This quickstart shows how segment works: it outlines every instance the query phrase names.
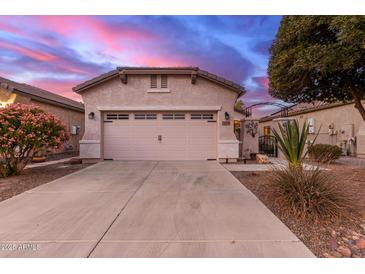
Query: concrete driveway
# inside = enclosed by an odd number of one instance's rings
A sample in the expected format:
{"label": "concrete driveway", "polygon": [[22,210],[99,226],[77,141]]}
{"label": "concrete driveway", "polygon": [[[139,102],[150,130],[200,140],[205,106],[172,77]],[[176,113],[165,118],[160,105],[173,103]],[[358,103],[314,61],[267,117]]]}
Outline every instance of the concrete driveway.
{"label": "concrete driveway", "polygon": [[280,220],[275,217],[264,205],[223,167],[215,161],[129,161],[115,162],[100,163],[31,190],[0,203],[0,257],[313,257],[313,255]]}

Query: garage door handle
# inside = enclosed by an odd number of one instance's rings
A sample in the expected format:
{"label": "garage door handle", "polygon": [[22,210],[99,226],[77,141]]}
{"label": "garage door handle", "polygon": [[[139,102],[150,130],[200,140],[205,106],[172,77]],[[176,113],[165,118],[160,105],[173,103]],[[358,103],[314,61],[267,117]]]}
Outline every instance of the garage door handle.
{"label": "garage door handle", "polygon": [[158,141],[162,141],[162,135],[158,135]]}

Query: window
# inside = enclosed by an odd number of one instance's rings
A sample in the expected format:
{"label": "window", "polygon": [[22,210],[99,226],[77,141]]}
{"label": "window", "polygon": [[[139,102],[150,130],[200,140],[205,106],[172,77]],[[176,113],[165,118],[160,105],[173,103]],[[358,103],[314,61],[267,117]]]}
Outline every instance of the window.
{"label": "window", "polygon": [[164,113],[163,115],[163,119],[166,120],[184,120],[185,118],[185,114],[183,113]]}
{"label": "window", "polygon": [[192,113],[191,115],[191,119],[194,120],[212,120],[214,117],[213,113]]}
{"label": "window", "polygon": [[164,75],[161,75],[161,88],[168,88],[168,78],[166,74],[162,74]]}
{"label": "window", "polygon": [[151,113],[146,114],[142,113],[137,113],[139,114],[134,114],[135,121],[136,120],[156,120],[157,118],[157,114],[149,114]]}
{"label": "window", "polygon": [[157,75],[151,75],[150,78],[150,88],[157,88]]}
{"label": "window", "polygon": [[129,119],[129,114],[124,114],[110,113],[112,114],[107,114],[106,117],[107,120],[125,120]]}
{"label": "window", "polygon": [[264,126],[263,130],[264,132],[264,136],[270,136],[271,134],[271,127],[269,126]]}

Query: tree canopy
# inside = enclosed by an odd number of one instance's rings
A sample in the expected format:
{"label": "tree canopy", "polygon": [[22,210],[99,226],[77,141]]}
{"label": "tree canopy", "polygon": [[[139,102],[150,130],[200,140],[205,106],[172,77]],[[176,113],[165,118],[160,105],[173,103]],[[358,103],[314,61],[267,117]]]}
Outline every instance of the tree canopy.
{"label": "tree canopy", "polygon": [[340,101],[353,101],[365,121],[365,110],[360,101],[365,98],[365,16],[283,16],[280,27],[272,46],[268,70],[269,78],[269,93],[274,97],[293,103],[319,101],[329,102]]}

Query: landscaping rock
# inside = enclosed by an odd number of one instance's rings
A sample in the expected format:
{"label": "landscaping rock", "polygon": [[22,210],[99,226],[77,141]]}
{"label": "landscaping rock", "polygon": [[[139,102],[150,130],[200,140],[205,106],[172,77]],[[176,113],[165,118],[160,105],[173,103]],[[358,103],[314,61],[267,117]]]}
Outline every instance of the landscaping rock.
{"label": "landscaping rock", "polygon": [[358,238],[360,239],[356,240],[356,247],[360,249],[365,249],[365,239],[363,238]]}
{"label": "landscaping rock", "polygon": [[337,249],[338,252],[345,257],[351,257],[352,252],[351,251],[350,249],[344,246],[339,246]]}
{"label": "landscaping rock", "polygon": [[329,245],[332,250],[336,250],[338,247],[338,245],[335,238],[332,238],[331,240],[330,238]]}
{"label": "landscaping rock", "polygon": [[331,236],[334,238],[336,238],[337,234],[336,231],[332,230],[331,232]]}
{"label": "landscaping rock", "polygon": [[82,159],[78,158],[73,158],[69,160],[68,163],[69,164],[74,165],[78,164],[82,164]]}
{"label": "landscaping rock", "polygon": [[330,254],[336,258],[340,258],[343,257],[342,254],[336,251],[335,251]]}
{"label": "landscaping rock", "polygon": [[324,252],[323,257],[328,258],[338,258],[336,256],[326,253],[325,254]]}
{"label": "landscaping rock", "polygon": [[365,232],[365,222],[364,224],[360,224],[361,229],[362,227],[363,232]]}
{"label": "landscaping rock", "polygon": [[261,154],[256,154],[256,163],[261,164],[269,164],[270,162],[270,161],[267,155]]}

